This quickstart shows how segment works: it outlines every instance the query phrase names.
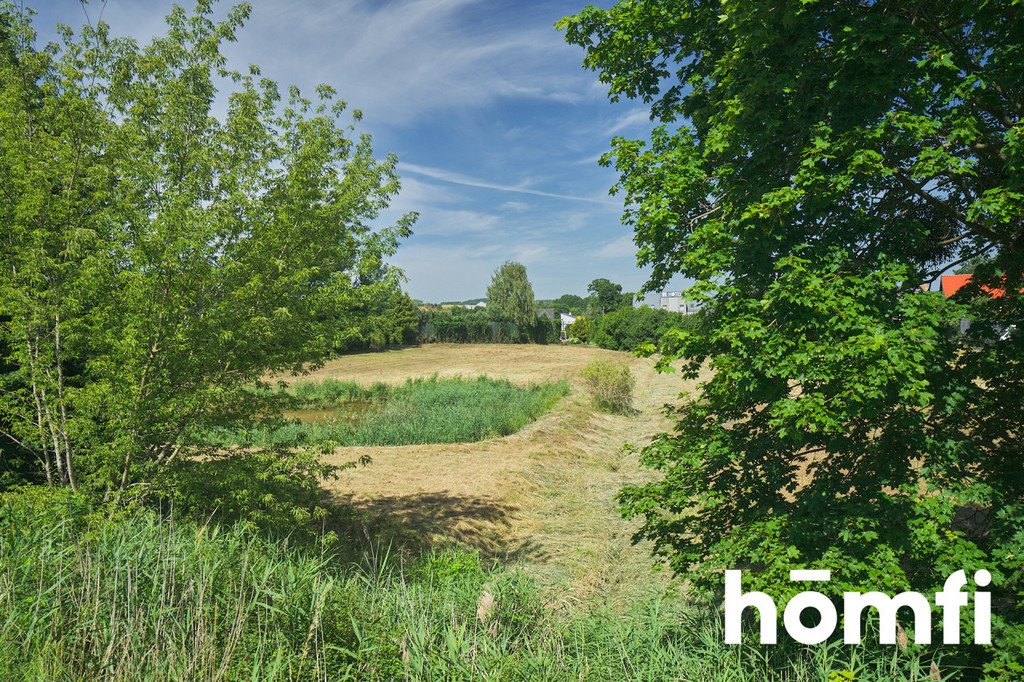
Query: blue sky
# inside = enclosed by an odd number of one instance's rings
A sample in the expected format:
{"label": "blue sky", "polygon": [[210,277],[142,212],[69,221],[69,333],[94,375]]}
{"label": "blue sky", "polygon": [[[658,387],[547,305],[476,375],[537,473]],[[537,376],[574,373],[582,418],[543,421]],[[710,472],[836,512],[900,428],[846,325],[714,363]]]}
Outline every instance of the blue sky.
{"label": "blue sky", "polygon": [[[417,210],[422,217],[392,262],[405,270],[411,295],[427,301],[460,300],[484,295],[492,273],[506,259],[525,263],[538,298],[584,292],[592,278],[606,277],[636,291],[647,277],[636,265],[631,233],[619,221],[623,200],[607,194],[617,176],[597,163],[613,135],[644,136],[650,128],[647,108],[636,102],[610,104],[596,74],[581,69],[583,50],[565,44],[553,22],[582,8],[586,1],[506,2],[495,0],[252,0],[253,14],[236,42],[225,50],[234,67],[258,63],[267,77],[310,91],[318,83],[331,83],[351,106],[364,110],[363,129],[373,134],[377,153],[397,153],[404,189],[393,205],[393,213]],[[94,0],[86,6],[94,21],[100,10],[114,32],[146,39],[158,33],[171,3],[160,0]],[[81,25],[86,17],[78,0],[29,0],[38,13],[36,25],[45,39],[56,22]]]}

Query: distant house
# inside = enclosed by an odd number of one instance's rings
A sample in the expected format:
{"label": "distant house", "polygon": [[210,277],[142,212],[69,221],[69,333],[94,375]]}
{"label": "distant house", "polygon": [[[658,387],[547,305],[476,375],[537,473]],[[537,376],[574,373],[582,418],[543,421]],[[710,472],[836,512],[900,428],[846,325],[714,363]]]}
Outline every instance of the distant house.
{"label": "distant house", "polygon": [[684,307],[682,292],[663,292],[660,297],[660,305],[661,309],[671,312],[681,312]]}
{"label": "distant house", "polygon": [[537,309],[538,316],[542,316],[548,319],[553,321],[555,318],[556,312],[555,308],[551,307],[542,307]]}
{"label": "distant house", "polygon": [[945,298],[949,298],[972,280],[972,274],[962,274],[960,275],[943,275],[940,279],[940,291]]}
{"label": "distant house", "polygon": [[[943,275],[940,279],[940,291],[946,299],[955,295],[958,291],[971,282],[972,274],[961,274],[959,275]],[[1005,289],[982,286],[981,290],[992,298],[998,299],[1006,295]],[[1005,328],[997,328],[999,340],[1007,340],[1016,329],[1016,324]],[[970,326],[970,320],[960,319],[960,333],[964,334]]]}
{"label": "distant house", "polygon": [[700,310],[703,306],[703,302],[699,301],[691,300],[684,296],[682,292],[663,292],[660,297],[660,305],[661,309],[671,312],[677,312],[685,314],[694,314]]}
{"label": "distant house", "polygon": [[474,304],[468,304],[464,305],[464,309],[470,310],[481,309],[486,308],[487,304],[485,301],[481,301]]}
{"label": "distant house", "polygon": [[[970,274],[961,274],[959,275],[943,275],[940,280],[940,290],[943,294],[945,298],[949,298],[955,294],[970,282],[973,276]],[[1003,298],[1006,294],[1005,289],[1001,288],[994,288],[984,285],[980,288],[992,298]],[[1020,293],[1024,294],[1024,289]]]}
{"label": "distant house", "polygon": [[563,341],[567,338],[566,331],[567,327],[572,324],[576,322],[576,317],[570,314],[560,313],[560,324],[561,328],[560,337]]}

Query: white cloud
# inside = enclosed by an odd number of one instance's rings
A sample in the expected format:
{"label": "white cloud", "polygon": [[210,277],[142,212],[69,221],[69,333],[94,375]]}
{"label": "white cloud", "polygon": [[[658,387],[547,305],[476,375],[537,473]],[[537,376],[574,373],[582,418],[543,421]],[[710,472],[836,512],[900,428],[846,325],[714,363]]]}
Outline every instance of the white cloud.
{"label": "white cloud", "polygon": [[415,230],[416,234],[436,236],[456,236],[489,232],[499,224],[499,218],[494,215],[468,210],[457,210],[425,209],[422,214]]}
{"label": "white cloud", "polygon": [[550,249],[548,245],[543,243],[518,243],[513,245],[510,252],[512,256],[508,259],[521,262],[527,265],[542,263],[550,253]]}
{"label": "white cloud", "polygon": [[437,168],[402,162],[400,166],[400,171],[422,175],[437,180],[453,184],[499,191],[525,194],[544,197],[609,205],[616,204],[612,200],[585,196],[571,195],[549,192],[533,189],[528,186],[529,180],[517,185],[511,185],[492,182]]}
{"label": "white cloud", "polygon": [[596,98],[590,89],[593,76],[579,69],[580,53],[549,26],[523,28],[498,25],[466,31],[459,18],[486,4],[481,0],[407,0],[387,3],[350,0],[325,4],[311,0],[268,0],[256,3],[250,23],[236,47],[242,58],[263,64],[270,73],[299,74],[313,82],[328,82],[336,85],[343,98],[366,112],[369,120],[390,124],[404,124],[431,111],[462,110],[508,97],[573,103]]}
{"label": "white cloud", "polygon": [[401,212],[412,211],[423,211],[424,207],[438,204],[447,205],[456,204],[464,200],[463,196],[453,188],[433,182],[428,182],[416,177],[402,175],[401,180],[401,190],[391,203],[392,208]]}
{"label": "white cloud", "polygon": [[630,236],[625,235],[606,243],[593,252],[594,257],[599,258],[613,258],[634,257],[636,253],[636,247]]}
{"label": "white cloud", "polygon": [[[644,123],[647,113],[635,104],[607,105],[605,88],[593,73],[580,68],[583,51],[564,43],[562,35],[551,27],[562,3],[495,3],[484,0],[259,0],[237,43],[224,46],[231,67],[242,68],[249,62],[260,64],[265,75],[284,84],[297,83],[308,96],[316,82],[333,84],[343,99],[367,114],[357,130],[373,132],[377,148],[420,163],[400,163],[402,190],[376,223],[387,225],[409,210],[421,213],[412,237],[403,243],[393,261],[410,274],[409,289],[415,296],[437,300],[463,299],[483,294],[495,268],[509,258],[526,264],[538,297],[547,297],[569,292],[583,293],[587,281],[606,276],[632,290],[644,275],[635,265],[635,249],[620,225],[621,198],[607,196],[615,171],[598,168],[595,155],[580,165],[579,160],[606,146],[610,135]],[[163,31],[162,20],[173,0],[109,0],[104,17],[115,34],[130,34],[144,41]],[[80,23],[83,19],[77,0],[35,0],[50,19]],[[232,3],[219,3],[215,15],[224,16]]]}
{"label": "white cloud", "polygon": [[650,114],[649,110],[642,108],[638,108],[626,113],[618,118],[604,133],[607,136],[612,136],[627,129],[638,125],[650,123]]}

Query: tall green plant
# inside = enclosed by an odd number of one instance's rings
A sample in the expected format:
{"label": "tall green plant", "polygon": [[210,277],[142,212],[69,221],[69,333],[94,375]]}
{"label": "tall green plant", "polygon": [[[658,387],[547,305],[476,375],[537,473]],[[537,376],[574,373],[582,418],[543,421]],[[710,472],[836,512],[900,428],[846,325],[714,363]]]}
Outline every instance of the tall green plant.
{"label": "tall green plant", "polygon": [[533,288],[528,279],[526,268],[522,264],[510,261],[503,264],[495,272],[487,292],[488,301],[487,308],[488,314],[494,321],[515,323],[522,331],[534,326],[536,316]]}
{"label": "tall green plant", "polygon": [[79,35],[60,28],[60,44],[37,49],[29,14],[11,2],[0,3],[0,237],[0,344],[10,368],[0,376],[0,422],[6,437],[37,458],[48,482],[115,493],[135,484],[152,485],[177,458],[198,454],[195,436],[209,426],[246,418],[262,408],[242,389],[270,371],[296,370],[325,358],[345,328],[359,327],[367,295],[394,290],[395,279],[386,261],[415,218],[407,215],[391,228],[373,232],[369,225],[399,189],[395,158],[375,159],[369,138],[343,119],[345,105],[329,86],[319,86],[312,100],[290,87],[285,95],[254,66],[245,72],[229,69],[221,51],[250,13],[249,5],[238,5],[219,24],[211,19],[212,2],[203,0],[191,15],[176,6],[167,18],[167,31],[142,48],[132,39],[111,37],[105,24],[84,27]]}

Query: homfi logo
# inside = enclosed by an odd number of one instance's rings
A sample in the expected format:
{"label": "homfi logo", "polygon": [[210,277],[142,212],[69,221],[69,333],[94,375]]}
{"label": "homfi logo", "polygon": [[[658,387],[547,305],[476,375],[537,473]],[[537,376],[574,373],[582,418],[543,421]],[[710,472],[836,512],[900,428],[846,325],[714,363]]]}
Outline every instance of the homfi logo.
{"label": "homfi logo", "polygon": [[[861,627],[862,616],[867,609],[873,608],[879,613],[879,644],[895,644],[897,636],[897,613],[902,609],[909,609],[913,614],[915,643],[927,645],[932,643],[932,605],[922,593],[903,592],[894,596],[873,592],[843,592],[843,638],[845,644],[860,644],[862,636]],[[762,644],[776,644],[778,611],[775,601],[766,592],[742,592],[742,570],[725,570],[725,641],[728,645],[741,643],[742,616],[745,609],[752,607],[758,612],[760,621],[760,640]],[[782,613],[785,631],[796,641],[808,645],[818,644],[830,638],[835,632],[838,621],[836,606],[829,597],[817,591],[804,591],[790,599]],[[942,590],[935,595],[935,605],[942,609],[943,644],[960,644],[960,612],[968,606],[969,596],[963,589],[968,581],[964,570],[960,570],[947,577]],[[974,621],[974,643],[991,645],[991,594],[976,590],[973,595]],[[829,582],[831,575],[830,570],[791,570],[790,582]],[[973,580],[977,587],[987,587],[992,580],[989,571],[983,569],[974,573]],[[807,611],[817,612],[819,619],[815,626],[805,626],[801,617]]]}

